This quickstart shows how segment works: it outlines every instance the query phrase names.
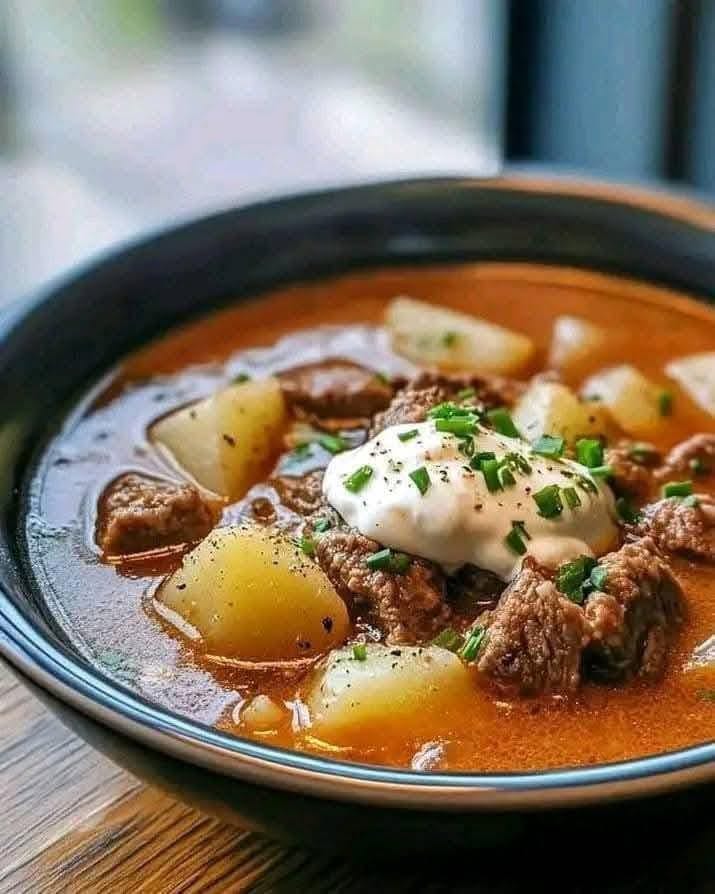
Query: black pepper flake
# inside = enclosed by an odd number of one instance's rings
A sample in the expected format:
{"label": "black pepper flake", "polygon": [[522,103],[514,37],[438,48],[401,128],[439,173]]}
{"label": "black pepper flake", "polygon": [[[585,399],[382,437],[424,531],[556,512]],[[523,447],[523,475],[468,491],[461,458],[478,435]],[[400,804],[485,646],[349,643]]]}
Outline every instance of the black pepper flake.
{"label": "black pepper flake", "polygon": [[185,584],[187,583],[183,583],[181,584],[177,584],[176,589],[180,591],[185,590],[187,585]]}
{"label": "black pepper flake", "polygon": [[222,435],[223,440],[231,447],[235,447],[236,441],[234,437],[228,434],[224,433]]}

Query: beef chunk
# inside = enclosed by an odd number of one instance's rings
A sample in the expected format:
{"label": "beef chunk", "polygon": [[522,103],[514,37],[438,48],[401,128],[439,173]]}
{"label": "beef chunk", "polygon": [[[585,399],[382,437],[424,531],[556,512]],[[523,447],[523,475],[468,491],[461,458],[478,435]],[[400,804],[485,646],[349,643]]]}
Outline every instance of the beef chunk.
{"label": "beef chunk", "polygon": [[659,554],[653,539],[643,538],[603,557],[598,564],[607,572],[602,590],[592,594],[586,602],[585,614],[590,626],[591,641],[584,653],[584,673],[597,680],[615,680],[636,674],[647,677],[657,677],[663,670],[667,652],[668,633],[681,617],[681,587]]}
{"label": "beef chunk", "polygon": [[122,476],[109,485],[100,499],[96,538],[105,555],[115,556],[128,555],[200,540],[208,534],[216,522],[219,512],[219,504],[207,500],[196,487],[187,483],[181,484],[131,473]]}
{"label": "beef chunk", "polygon": [[387,409],[375,417],[370,434],[374,435],[391,425],[424,421],[430,409],[440,403],[455,399],[460,392],[468,388],[475,389],[474,397],[469,399],[488,407],[493,407],[513,404],[524,389],[523,384],[513,380],[496,377],[485,377],[465,375],[448,375],[426,371],[416,375],[401,389],[395,395]]}
{"label": "beef chunk", "polygon": [[422,642],[432,639],[448,622],[451,612],[444,599],[444,578],[442,572],[433,564],[415,557],[406,572],[401,574],[380,570],[371,570],[366,563],[366,558],[381,549],[380,544],[354,531],[330,530],[321,536],[316,545],[316,559],[343,598],[367,605],[376,624],[385,634],[388,642],[398,644]]}
{"label": "beef chunk", "polygon": [[330,418],[351,419],[368,417],[385,408],[393,396],[393,388],[374,372],[348,360],[334,359],[297,367],[281,374],[280,379],[283,392],[289,404],[319,418]]}
{"label": "beef chunk", "polygon": [[613,473],[609,481],[614,490],[620,495],[634,498],[640,501],[648,499],[654,490],[655,486],[654,470],[660,461],[660,454],[654,449],[639,449],[639,445],[629,441],[624,441],[606,451],[605,460],[608,465],[612,467]]}
{"label": "beef chunk", "polygon": [[270,481],[283,505],[292,511],[304,517],[322,509],[326,505],[322,491],[322,483],[324,470],[319,469],[302,476],[278,476]]}
{"label": "beef chunk", "polygon": [[666,552],[681,553],[696,559],[715,562],[715,499],[701,494],[694,503],[677,498],[667,498],[646,506],[643,511],[642,520],[636,527],[638,533],[648,535],[654,540],[658,548]]}
{"label": "beef chunk", "polygon": [[527,694],[545,691],[573,691],[579,686],[581,653],[588,640],[588,627],[581,608],[561,595],[554,584],[532,560],[526,559],[518,575],[504,592],[495,610],[485,616],[487,631],[484,645],[477,664],[479,671],[500,684]]}
{"label": "beef chunk", "polygon": [[699,475],[715,474],[715,434],[702,433],[694,435],[672,449],[667,455],[664,466],[660,471],[660,478],[671,478],[676,476],[689,478]]}

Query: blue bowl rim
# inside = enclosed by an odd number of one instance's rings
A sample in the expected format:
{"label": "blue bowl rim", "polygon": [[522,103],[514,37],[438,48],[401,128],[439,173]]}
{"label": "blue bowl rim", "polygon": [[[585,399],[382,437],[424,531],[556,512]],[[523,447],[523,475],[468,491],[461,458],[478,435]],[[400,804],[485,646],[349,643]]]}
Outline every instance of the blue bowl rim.
{"label": "blue bowl rim", "polygon": [[[464,772],[420,773],[408,770],[340,761],[243,739],[188,720],[147,700],[108,677],[57,642],[17,607],[6,592],[0,592],[0,654],[20,673],[52,695],[96,721],[155,750],[224,775],[271,787],[327,798],[396,807],[442,811],[524,809],[538,809],[589,804],[662,792],[681,786],[715,780],[715,741],[676,751],[608,764],[522,773],[485,774]],[[462,185],[469,189],[542,190],[563,194],[571,193],[627,207],[648,208],[658,217],[668,214],[698,228],[715,229],[715,214],[704,201],[693,201],[692,195],[663,190],[646,192],[603,182],[558,177],[534,178],[517,175],[482,180],[469,178],[436,178],[384,182],[322,191],[245,206],[243,210],[264,209],[289,201],[339,200],[341,195],[388,188],[405,189],[443,184]],[[73,273],[12,313],[0,329],[0,343],[11,336],[13,329],[29,319],[36,308],[50,301],[58,290],[79,281],[106,262],[151,241],[213,219],[213,215],[165,231],[110,252]]]}

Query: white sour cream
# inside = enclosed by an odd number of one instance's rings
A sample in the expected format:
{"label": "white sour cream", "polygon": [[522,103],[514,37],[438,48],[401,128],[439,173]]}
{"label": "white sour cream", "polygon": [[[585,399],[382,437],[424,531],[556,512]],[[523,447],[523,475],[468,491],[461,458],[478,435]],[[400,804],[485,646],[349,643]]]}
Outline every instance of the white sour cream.
{"label": "white sour cream", "polygon": [[[474,439],[476,452],[493,452],[498,461],[507,454],[520,454],[529,464],[531,471],[513,470],[515,484],[491,493],[481,472],[469,469],[469,460],[460,450],[459,438],[437,431],[433,420],[421,423],[391,426],[358,448],[334,456],[326,470],[322,489],[327,500],[351,526],[385,546],[432,560],[451,572],[468,562],[491,571],[506,581],[515,576],[524,557],[509,547],[505,540],[515,522],[522,522],[530,539],[522,538],[529,554],[549,568],[580,555],[602,555],[614,546],[617,534],[614,499],[607,485],[590,475],[588,468],[569,460],[555,460],[533,455],[527,442],[498,434],[479,425]],[[533,494],[554,483],[561,488],[575,487],[581,505],[571,509],[563,499],[563,512],[553,519],[541,516]],[[373,475],[357,493],[346,488],[345,481],[361,466],[370,466]],[[423,495],[408,473],[424,467],[431,483]],[[403,442],[398,436],[417,429],[417,435]]]}

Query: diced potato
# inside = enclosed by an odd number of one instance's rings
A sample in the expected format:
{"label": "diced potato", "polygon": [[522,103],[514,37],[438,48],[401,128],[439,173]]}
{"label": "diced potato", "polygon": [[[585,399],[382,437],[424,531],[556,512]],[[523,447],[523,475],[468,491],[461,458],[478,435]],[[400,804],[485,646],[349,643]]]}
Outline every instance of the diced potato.
{"label": "diced potato", "polygon": [[616,423],[628,434],[640,437],[646,436],[658,429],[663,423],[664,418],[661,407],[661,398],[664,390],[647,379],[632,365],[621,365],[604,370],[592,376],[583,384],[581,392],[586,398],[597,396],[609,410]]}
{"label": "diced potato", "polygon": [[341,644],[347,636],[349,623],[346,607],[322,571],[287,538],[266,529],[247,526],[219,528],[184,557],[181,567],[171,575],[161,587],[158,596],[159,603],[177,614],[200,633],[207,653],[250,661],[285,661],[318,654]]}
{"label": "diced potato", "polygon": [[677,382],[696,404],[708,413],[715,416],[715,352],[707,352],[698,354],[687,356],[671,362],[666,368],[666,374]]}
{"label": "diced potato", "polygon": [[334,742],[350,738],[351,733],[359,730],[361,735],[369,735],[372,729],[376,734],[387,725],[394,726],[432,712],[444,713],[474,693],[469,672],[458,657],[449,651],[433,646],[425,648],[401,647],[398,651],[380,644],[369,644],[365,660],[356,659],[350,647],[333,652],[316,674],[306,698],[312,721],[311,733]]}
{"label": "diced potato", "polygon": [[545,434],[563,437],[567,443],[572,444],[581,437],[611,436],[614,426],[608,410],[603,404],[597,401],[580,401],[571,389],[561,383],[543,382],[534,382],[521,397],[513,411],[513,418],[517,428],[526,440],[533,441]]}
{"label": "diced potato", "polygon": [[391,301],[386,313],[386,322],[394,349],[414,362],[449,369],[457,369],[488,373],[509,374],[518,371],[528,362],[534,350],[533,342],[524,335],[508,330],[490,322],[443,307],[439,307],[407,297],[397,297]]}
{"label": "diced potato", "polygon": [[605,341],[605,333],[602,328],[582,318],[566,315],[562,315],[555,319],[548,359],[548,366],[554,369],[563,369],[574,366],[582,362],[597,351]]}
{"label": "diced potato", "polygon": [[280,434],[286,420],[286,410],[279,382],[274,377],[230,386],[199,402],[166,416],[152,427],[151,438],[168,451],[175,461],[202,486],[218,494],[234,499],[241,496],[260,476],[269,457],[280,445]]}

